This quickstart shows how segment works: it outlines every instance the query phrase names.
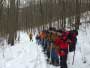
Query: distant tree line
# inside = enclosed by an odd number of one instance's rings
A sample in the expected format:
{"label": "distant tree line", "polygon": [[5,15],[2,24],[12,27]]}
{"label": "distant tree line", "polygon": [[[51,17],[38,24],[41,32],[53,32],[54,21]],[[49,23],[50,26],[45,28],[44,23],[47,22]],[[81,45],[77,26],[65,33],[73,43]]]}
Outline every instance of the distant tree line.
{"label": "distant tree line", "polygon": [[[8,6],[6,3],[6,1],[7,0],[0,0],[0,36],[7,36],[8,34],[9,41],[14,40],[16,36],[16,32],[19,30],[25,30],[23,31],[31,30],[35,28],[37,28],[39,31],[42,27],[42,29],[45,29],[47,24],[48,24],[50,28],[54,22],[57,22],[57,28],[59,29],[63,29],[63,31],[66,27],[66,24],[71,26],[70,27],[70,28],[77,29],[79,29],[80,21],[80,19],[84,12],[86,12],[90,11],[90,0],[37,0],[37,3],[36,0],[32,0],[27,4],[29,4],[28,7],[26,3],[26,6],[22,7],[20,7],[21,5],[20,0],[8,0]],[[68,22],[65,20],[68,19]],[[7,6],[4,5],[6,4],[7,5]]]}

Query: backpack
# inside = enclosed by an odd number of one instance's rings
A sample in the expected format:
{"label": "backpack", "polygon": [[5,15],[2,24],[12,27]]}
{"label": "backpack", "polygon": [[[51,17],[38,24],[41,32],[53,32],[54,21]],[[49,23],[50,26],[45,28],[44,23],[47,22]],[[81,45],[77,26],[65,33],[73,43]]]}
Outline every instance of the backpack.
{"label": "backpack", "polygon": [[77,39],[78,31],[76,30],[71,30],[68,36],[68,39],[71,40],[71,43],[69,43],[69,52],[71,52],[75,51],[76,47]]}
{"label": "backpack", "polygon": [[69,52],[72,52],[76,50],[76,48],[77,38],[74,38],[73,42],[69,44]]}

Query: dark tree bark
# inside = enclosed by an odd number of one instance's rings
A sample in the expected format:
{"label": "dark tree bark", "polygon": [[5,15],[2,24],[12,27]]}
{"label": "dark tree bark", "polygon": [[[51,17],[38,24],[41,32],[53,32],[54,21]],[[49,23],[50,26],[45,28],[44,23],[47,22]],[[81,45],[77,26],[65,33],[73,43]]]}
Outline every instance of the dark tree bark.
{"label": "dark tree bark", "polygon": [[79,0],[76,0],[76,13],[75,24],[76,22],[75,29],[78,30],[79,29],[80,19],[80,9]]}
{"label": "dark tree bark", "polygon": [[3,5],[2,7],[2,1],[4,0],[0,0],[0,18],[2,13],[2,9]]}
{"label": "dark tree bark", "polygon": [[17,18],[16,11],[15,0],[10,0],[10,8],[9,13],[10,11],[9,18],[9,27],[10,25],[9,30],[9,34],[8,43],[9,43],[13,46],[14,45],[14,41],[16,37],[17,25]]}

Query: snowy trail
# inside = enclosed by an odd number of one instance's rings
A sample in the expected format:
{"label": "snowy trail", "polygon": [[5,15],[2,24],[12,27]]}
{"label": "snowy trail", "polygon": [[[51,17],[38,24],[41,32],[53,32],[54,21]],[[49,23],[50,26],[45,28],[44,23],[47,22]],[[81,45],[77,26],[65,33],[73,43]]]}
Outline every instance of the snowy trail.
{"label": "snowy trail", "polygon": [[[29,41],[29,37],[28,37],[27,33],[21,32],[20,35],[20,42],[16,42],[15,46],[12,46],[12,47],[8,45],[8,47],[6,43],[5,42],[4,49],[1,45],[0,48],[0,68],[59,68],[61,67],[56,67],[52,65],[47,64],[46,59],[46,57],[42,51],[42,48],[38,45],[37,45],[34,37],[34,41],[32,42]],[[73,55],[73,51],[72,53],[69,53],[68,58],[68,68],[90,68],[90,58],[89,60],[90,54],[90,45],[89,47],[90,43],[90,36],[89,38],[90,33],[89,35],[90,31],[90,25],[88,25],[89,27],[88,27],[85,29],[82,28],[86,25],[82,25],[80,28],[78,38],[77,46],[76,50],[75,59],[74,65],[72,65],[72,61],[73,57],[72,59]],[[83,62],[84,56],[87,62],[85,65]],[[86,33],[85,31],[86,29]]]}
{"label": "snowy trail", "polygon": [[[3,53],[3,49],[1,47],[0,50],[0,68],[48,68],[45,66],[48,66],[44,63],[46,63],[45,60],[44,53],[43,55],[41,47],[37,45],[34,43],[35,41],[32,43],[29,41],[29,38],[26,39],[27,35],[26,34],[22,34],[22,36],[20,40],[21,42],[20,43],[16,43],[14,47],[13,45],[12,47],[6,45]],[[22,37],[26,36],[25,37],[25,38]],[[3,56],[4,53],[4,58]]]}

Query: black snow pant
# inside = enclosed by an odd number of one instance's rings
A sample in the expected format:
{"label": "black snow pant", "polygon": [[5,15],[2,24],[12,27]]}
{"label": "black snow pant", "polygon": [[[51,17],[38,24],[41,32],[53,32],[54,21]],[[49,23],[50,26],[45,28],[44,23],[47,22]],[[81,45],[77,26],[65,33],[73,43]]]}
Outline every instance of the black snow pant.
{"label": "black snow pant", "polygon": [[63,56],[61,56],[60,59],[60,65],[61,67],[59,68],[68,68],[67,65],[67,55]]}

